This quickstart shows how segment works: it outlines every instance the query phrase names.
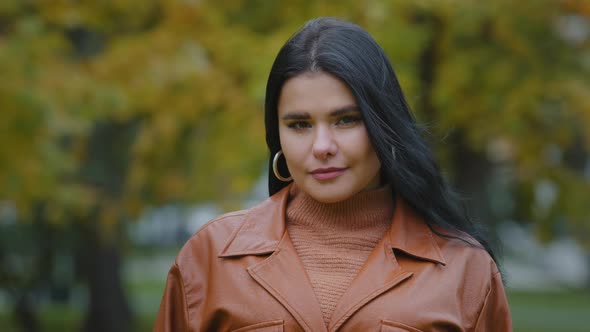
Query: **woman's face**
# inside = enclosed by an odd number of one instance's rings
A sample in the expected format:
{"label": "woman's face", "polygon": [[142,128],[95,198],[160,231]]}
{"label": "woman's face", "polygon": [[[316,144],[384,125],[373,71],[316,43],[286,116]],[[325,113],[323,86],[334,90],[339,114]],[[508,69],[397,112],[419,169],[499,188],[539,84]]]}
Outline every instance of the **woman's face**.
{"label": "woman's face", "polygon": [[330,74],[320,72],[318,73],[306,73],[293,77],[284,83],[278,102],[279,135],[283,153],[290,173],[298,187],[319,202],[329,203],[342,201],[361,191],[378,187],[380,182],[380,162],[372,146],[355,99],[348,86]]}

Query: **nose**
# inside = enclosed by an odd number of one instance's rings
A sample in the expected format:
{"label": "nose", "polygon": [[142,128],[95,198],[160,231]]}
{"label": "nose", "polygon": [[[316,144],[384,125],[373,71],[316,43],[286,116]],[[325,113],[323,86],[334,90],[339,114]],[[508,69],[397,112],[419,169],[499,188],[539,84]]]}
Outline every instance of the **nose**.
{"label": "nose", "polygon": [[334,138],[333,134],[330,129],[325,126],[318,126],[315,133],[312,150],[314,157],[321,160],[325,160],[336,154],[338,150],[338,147]]}

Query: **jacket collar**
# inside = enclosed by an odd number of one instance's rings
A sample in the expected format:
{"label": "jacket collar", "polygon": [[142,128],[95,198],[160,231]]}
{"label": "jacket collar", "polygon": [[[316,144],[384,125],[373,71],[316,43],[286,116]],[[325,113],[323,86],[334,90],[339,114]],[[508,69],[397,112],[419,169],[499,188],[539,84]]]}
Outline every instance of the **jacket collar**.
{"label": "jacket collar", "polygon": [[392,225],[388,233],[391,242],[391,247],[413,257],[445,265],[446,263],[441,252],[438,244],[435,239],[432,231],[424,221],[400,196],[397,196]]}
{"label": "jacket collar", "polygon": [[[291,185],[284,188],[266,200],[249,210],[242,225],[230,237],[223,250],[219,253],[219,257],[227,257],[247,255],[262,255],[271,253],[276,250],[285,231],[285,212]],[[392,248],[403,252],[412,257],[446,265],[443,256],[431,230],[426,224],[403,199],[398,196],[392,223],[387,235]]]}

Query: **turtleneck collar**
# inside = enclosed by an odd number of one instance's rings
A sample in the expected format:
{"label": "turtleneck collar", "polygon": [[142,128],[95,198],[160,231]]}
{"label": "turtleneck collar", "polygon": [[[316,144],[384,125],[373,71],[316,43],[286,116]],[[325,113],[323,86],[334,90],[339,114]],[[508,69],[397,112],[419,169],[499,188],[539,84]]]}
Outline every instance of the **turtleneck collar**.
{"label": "turtleneck collar", "polygon": [[318,229],[347,230],[361,230],[361,229],[389,227],[391,222],[394,210],[394,204],[391,187],[388,185],[375,189],[360,192],[345,200],[333,203],[322,203],[317,201],[303,191],[295,184],[290,189],[286,213],[288,222],[295,224],[304,225]]}

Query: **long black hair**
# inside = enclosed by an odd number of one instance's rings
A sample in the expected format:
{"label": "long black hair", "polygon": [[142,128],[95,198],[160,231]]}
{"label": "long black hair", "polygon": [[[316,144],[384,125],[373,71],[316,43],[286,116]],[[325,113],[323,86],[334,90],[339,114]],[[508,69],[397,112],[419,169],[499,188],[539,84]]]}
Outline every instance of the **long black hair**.
{"label": "long black hair", "polygon": [[[425,221],[432,230],[440,236],[457,238],[477,246],[481,246],[496,260],[493,250],[482,229],[469,218],[462,202],[444,180],[431,151],[422,136],[415,119],[405,99],[395,73],[385,53],[367,31],[352,23],[332,18],[318,18],[309,21],[296,33],[292,36],[280,50],[274,62],[267,82],[265,108],[266,141],[270,151],[269,166],[271,170],[273,156],[281,149],[278,125],[278,101],[283,84],[288,79],[306,72],[321,72],[330,74],[344,82],[350,89],[355,97],[362,115],[371,142],[381,163],[381,175],[384,182],[390,183],[396,195],[400,195]],[[270,196],[289,184],[277,179],[270,170],[268,183]],[[288,176],[288,170],[283,157],[279,166],[280,175]],[[472,237],[478,242],[473,243]]]}

